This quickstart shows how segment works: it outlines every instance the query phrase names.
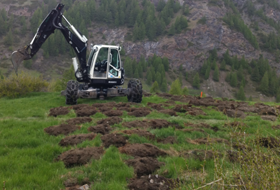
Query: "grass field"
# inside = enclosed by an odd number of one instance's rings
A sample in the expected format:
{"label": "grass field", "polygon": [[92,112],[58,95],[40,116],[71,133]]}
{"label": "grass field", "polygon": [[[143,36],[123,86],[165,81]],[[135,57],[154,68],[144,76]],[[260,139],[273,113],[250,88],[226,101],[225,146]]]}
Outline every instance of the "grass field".
{"label": "grass field", "polygon": [[[129,144],[140,143],[150,143],[169,154],[157,157],[158,161],[166,163],[153,173],[167,178],[180,179],[175,189],[194,189],[206,186],[202,189],[229,189],[233,188],[250,189],[279,189],[278,144],[271,148],[266,148],[255,143],[255,139],[262,137],[273,137],[278,140],[280,130],[273,129],[272,126],[280,124],[278,120],[274,122],[262,120],[258,114],[249,114],[245,119],[230,118],[212,107],[200,107],[207,115],[192,116],[177,112],[177,116],[166,115],[155,110],[145,117],[136,117],[124,112],[122,116],[123,122],[146,119],[164,119],[174,124],[180,125],[183,129],[173,127],[164,128],[146,129],[158,139],[164,139],[175,136],[176,142],[172,144],[166,144],[133,134],[127,136]],[[58,144],[65,135],[52,136],[44,132],[45,128],[60,124],[68,119],[77,117],[72,109],[68,115],[53,117],[48,117],[49,109],[65,105],[65,98],[56,93],[31,93],[24,97],[13,99],[1,98],[0,104],[0,179],[3,184],[3,189],[18,189],[22,190],[37,189],[65,189],[64,182],[72,178],[76,179],[78,184],[82,185],[85,178],[91,189],[110,190],[126,189],[130,179],[135,177],[134,169],[123,162],[134,157],[121,153],[114,145],[107,148],[101,159],[91,161],[84,165],[66,168],[63,162],[54,160],[62,153],[75,148],[96,147],[103,146],[100,133],[92,141],[88,140],[74,146],[62,147]],[[88,127],[96,125],[96,121],[108,117],[99,112],[91,117],[94,121],[80,125],[81,129],[70,134],[88,133]],[[237,158],[235,162],[228,160],[227,151],[233,151],[234,143],[239,143],[250,147],[250,149],[235,149]],[[146,106],[148,102],[163,103],[168,100],[154,95],[150,97],[144,97],[142,103],[135,107]],[[209,139],[223,139],[227,142],[200,143],[194,140],[205,137]],[[205,123],[216,129],[191,127],[186,123]],[[230,123],[236,121],[243,122],[245,126],[227,127],[223,125],[226,123]],[[100,100],[78,100],[78,104],[88,104],[101,103]],[[126,97],[109,99],[102,102],[127,102]],[[120,123],[112,126],[115,132],[128,129]],[[261,176],[263,182],[266,186],[258,184]],[[209,157],[204,150],[210,151],[213,155]],[[196,150],[198,154],[190,154],[191,150]],[[186,104],[177,101],[176,104]],[[192,131],[184,129],[197,129]],[[173,108],[170,104],[168,108]]]}

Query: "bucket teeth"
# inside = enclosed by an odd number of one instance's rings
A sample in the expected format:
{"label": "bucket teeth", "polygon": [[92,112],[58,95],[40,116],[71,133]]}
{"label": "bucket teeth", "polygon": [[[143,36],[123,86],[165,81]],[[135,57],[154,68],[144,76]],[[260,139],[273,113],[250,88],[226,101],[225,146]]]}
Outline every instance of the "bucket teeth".
{"label": "bucket teeth", "polygon": [[27,46],[24,47],[18,50],[13,52],[11,56],[11,60],[15,71],[17,75],[17,71],[19,66],[22,62],[23,60],[27,60],[31,59],[31,57],[29,53],[28,52],[29,47]]}

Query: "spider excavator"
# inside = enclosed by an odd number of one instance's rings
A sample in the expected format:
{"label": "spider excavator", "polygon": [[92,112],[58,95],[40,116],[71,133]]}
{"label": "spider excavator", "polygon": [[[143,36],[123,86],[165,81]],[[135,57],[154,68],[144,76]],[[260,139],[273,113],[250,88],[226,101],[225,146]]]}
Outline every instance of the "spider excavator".
{"label": "spider excavator", "polygon": [[[20,63],[24,60],[30,60],[38,51],[51,34],[53,34],[55,30],[59,30],[63,35],[65,39],[72,47],[76,55],[72,60],[74,68],[76,81],[72,80],[68,81],[64,95],[66,96],[66,104],[71,105],[76,104],[78,98],[96,98],[103,99],[107,97],[126,96],[130,102],[140,103],[142,100],[142,85],[140,80],[136,79],[131,79],[128,83],[128,88],[125,89],[119,86],[124,84],[125,71],[124,70],[120,55],[121,48],[120,46],[106,45],[91,45],[89,57],[87,60],[86,58],[88,46],[88,39],[68,21],[62,12],[64,5],[59,3],[45,18],[40,25],[30,44],[13,52],[11,58],[16,74]],[[62,18],[67,23],[66,27],[62,22]]]}

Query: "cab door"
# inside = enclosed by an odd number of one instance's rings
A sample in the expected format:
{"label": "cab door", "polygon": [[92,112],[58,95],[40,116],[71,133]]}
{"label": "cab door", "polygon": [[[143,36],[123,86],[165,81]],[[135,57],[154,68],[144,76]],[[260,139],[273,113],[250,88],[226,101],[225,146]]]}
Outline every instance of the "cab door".
{"label": "cab door", "polygon": [[109,52],[110,50],[109,57],[109,67],[108,78],[115,79],[121,79],[121,62],[119,54],[119,51],[116,49],[110,49]]}

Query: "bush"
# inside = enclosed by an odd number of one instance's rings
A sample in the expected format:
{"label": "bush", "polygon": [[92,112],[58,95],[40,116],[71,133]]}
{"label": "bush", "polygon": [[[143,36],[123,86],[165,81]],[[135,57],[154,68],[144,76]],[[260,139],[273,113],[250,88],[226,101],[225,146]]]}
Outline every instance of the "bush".
{"label": "bush", "polygon": [[65,90],[67,85],[67,82],[70,80],[76,80],[75,75],[75,73],[73,65],[71,65],[71,66],[68,70],[64,71],[62,78],[57,80],[58,81],[52,82],[51,89],[50,87],[49,91],[53,91],[57,92],[63,90]]}
{"label": "bush", "polygon": [[1,81],[0,86],[0,97],[11,97],[13,98],[24,95],[31,92],[37,92],[41,91],[48,86],[48,82],[42,79],[42,77],[34,77],[29,74],[22,72],[18,74],[18,76],[14,74],[7,78],[5,78]]}

